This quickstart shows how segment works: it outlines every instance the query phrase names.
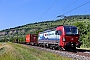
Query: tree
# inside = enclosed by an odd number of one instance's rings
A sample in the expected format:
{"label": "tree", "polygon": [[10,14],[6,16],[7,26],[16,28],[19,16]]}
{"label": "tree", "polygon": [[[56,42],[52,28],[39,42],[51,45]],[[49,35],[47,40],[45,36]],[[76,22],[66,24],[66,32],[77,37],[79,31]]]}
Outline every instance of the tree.
{"label": "tree", "polygon": [[78,22],[74,24],[73,25],[77,27],[78,27],[80,34],[85,34],[87,30],[87,29],[84,23],[82,22]]}
{"label": "tree", "polygon": [[83,42],[84,45],[85,43],[85,38],[87,33],[87,29],[84,23],[82,22],[78,22],[74,24],[73,25],[77,27],[78,27],[80,35],[79,41]]}

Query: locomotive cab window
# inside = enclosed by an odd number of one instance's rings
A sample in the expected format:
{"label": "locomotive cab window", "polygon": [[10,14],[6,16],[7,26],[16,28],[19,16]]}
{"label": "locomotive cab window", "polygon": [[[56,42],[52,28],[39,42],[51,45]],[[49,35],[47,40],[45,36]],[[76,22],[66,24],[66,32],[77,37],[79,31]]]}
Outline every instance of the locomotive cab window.
{"label": "locomotive cab window", "polygon": [[62,34],[61,30],[58,30],[54,33],[57,35],[62,35]]}
{"label": "locomotive cab window", "polygon": [[66,34],[67,35],[77,35],[78,33],[78,29],[75,27],[64,27]]}

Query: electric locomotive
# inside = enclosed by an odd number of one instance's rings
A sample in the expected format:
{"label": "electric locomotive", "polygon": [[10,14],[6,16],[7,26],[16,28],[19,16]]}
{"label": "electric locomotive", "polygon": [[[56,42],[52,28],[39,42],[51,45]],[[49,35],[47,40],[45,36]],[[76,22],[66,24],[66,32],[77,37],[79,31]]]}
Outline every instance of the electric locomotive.
{"label": "electric locomotive", "polygon": [[80,47],[81,45],[81,43],[79,41],[79,33],[77,27],[73,26],[64,26],[62,25],[54,29],[46,30],[44,31],[39,33],[38,36],[38,44],[39,46],[48,47],[52,49],[54,49],[58,48],[60,50],[72,50],[70,49],[75,50],[76,50],[76,47]]}

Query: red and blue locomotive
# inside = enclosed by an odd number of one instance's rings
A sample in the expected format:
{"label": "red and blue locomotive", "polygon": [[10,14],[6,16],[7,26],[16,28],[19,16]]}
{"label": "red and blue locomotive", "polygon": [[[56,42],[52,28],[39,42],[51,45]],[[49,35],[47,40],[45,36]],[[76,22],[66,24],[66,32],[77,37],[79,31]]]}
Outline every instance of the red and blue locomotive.
{"label": "red and blue locomotive", "polygon": [[62,26],[64,25],[60,26],[54,29],[43,31],[45,32],[40,32],[38,38],[38,42],[39,46],[43,46],[52,48],[53,49],[57,48],[61,50],[66,49],[64,50],[68,50],[72,49],[76,50],[76,47],[80,47],[81,45],[81,43],[79,41],[79,33],[77,27],[73,26]]}

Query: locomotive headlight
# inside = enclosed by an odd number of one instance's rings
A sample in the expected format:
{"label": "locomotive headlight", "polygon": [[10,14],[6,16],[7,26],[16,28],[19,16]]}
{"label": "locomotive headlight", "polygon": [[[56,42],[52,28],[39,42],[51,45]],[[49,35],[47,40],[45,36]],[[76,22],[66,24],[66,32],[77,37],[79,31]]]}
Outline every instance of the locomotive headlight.
{"label": "locomotive headlight", "polygon": [[65,41],[65,38],[63,36],[63,41]]}
{"label": "locomotive headlight", "polygon": [[71,44],[72,46],[74,45],[72,44]]}

